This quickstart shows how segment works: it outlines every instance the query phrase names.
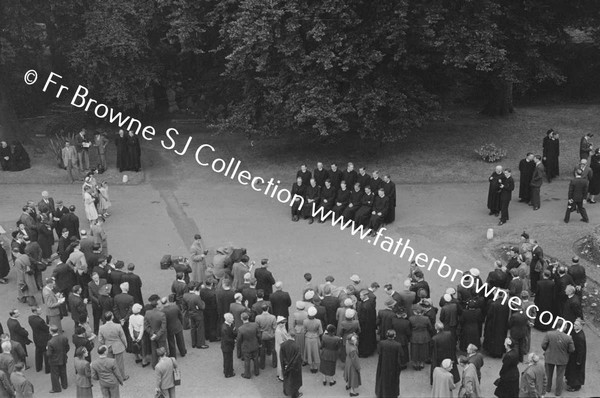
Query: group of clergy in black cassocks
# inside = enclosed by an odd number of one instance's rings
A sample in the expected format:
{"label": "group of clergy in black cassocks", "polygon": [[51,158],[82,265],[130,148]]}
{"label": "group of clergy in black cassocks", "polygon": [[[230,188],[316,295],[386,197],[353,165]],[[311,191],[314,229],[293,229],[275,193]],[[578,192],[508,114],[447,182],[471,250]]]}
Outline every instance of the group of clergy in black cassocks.
{"label": "group of clergy in black cassocks", "polygon": [[[307,219],[310,225],[314,222],[313,209],[323,208],[323,216],[327,215],[331,210],[334,218],[343,217],[344,222],[353,221],[356,226],[360,225],[371,230],[371,235],[375,235],[382,225],[392,223],[395,219],[396,197],[396,187],[389,174],[385,174],[381,179],[378,171],[373,171],[372,175],[367,174],[365,167],[361,167],[358,172],[355,171],[353,163],[348,163],[346,170],[338,170],[336,163],[332,164],[330,169],[325,169],[319,161],[312,174],[303,163],[296,175],[296,181],[292,187],[292,197],[296,198],[297,203],[292,206],[292,220],[297,222],[300,218]],[[327,218],[321,216],[317,221],[322,223]],[[298,195],[304,199],[304,203],[298,199]]]}
{"label": "group of clergy in black cassocks", "polygon": [[132,131],[126,133],[120,129],[115,139],[115,143],[117,150],[117,167],[120,172],[127,171],[132,171],[139,172],[141,169],[141,151],[139,137]]}

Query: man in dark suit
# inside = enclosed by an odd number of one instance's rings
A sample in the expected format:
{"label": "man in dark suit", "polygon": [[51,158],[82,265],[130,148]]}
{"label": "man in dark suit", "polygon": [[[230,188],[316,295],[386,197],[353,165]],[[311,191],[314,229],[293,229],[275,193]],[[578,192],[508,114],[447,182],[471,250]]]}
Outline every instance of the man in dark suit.
{"label": "man in dark suit", "polygon": [[[536,291],[537,282],[538,282],[541,276],[541,272],[543,272],[543,263],[544,255],[543,250],[538,244],[537,240],[530,240],[533,245],[532,250],[532,257],[530,265],[530,276],[531,288],[532,292]],[[537,267],[540,271],[536,271],[536,266],[541,263],[540,267]]]}
{"label": "man in dark suit", "polygon": [[223,366],[225,379],[235,376],[233,369],[233,354],[235,346],[235,340],[237,336],[237,331],[234,327],[233,323],[234,319],[232,313],[226,313],[224,316],[224,322],[222,326],[220,334],[221,336],[221,348],[223,355]]}
{"label": "man in dark suit", "polygon": [[41,195],[42,195],[42,199],[39,201],[38,205],[38,209],[41,214],[45,214],[46,215],[50,218],[53,213],[54,213],[55,209],[54,199],[51,197],[49,197],[49,193],[47,191],[43,191]]}
{"label": "man in dark suit", "polygon": [[289,318],[289,308],[292,304],[291,299],[289,293],[282,290],[283,286],[281,281],[277,281],[274,286],[275,286],[275,292],[270,296],[270,300],[272,307],[273,315],[278,316],[282,316],[287,319]]}
{"label": "man in dark suit", "polygon": [[510,169],[505,169],[504,172],[505,179],[503,179],[499,186],[500,190],[500,200],[501,214],[500,218],[499,225],[503,225],[509,218],[509,214],[508,209],[512,196],[512,192],[514,189],[514,181]]}
{"label": "man in dark suit", "polygon": [[184,294],[182,299],[184,312],[186,311],[190,320],[190,328],[192,344],[192,348],[206,349],[210,347],[206,343],[205,321],[204,316],[205,304],[200,295],[200,288],[201,286],[199,282],[191,282],[190,291]]}
{"label": "man in dark suit", "polygon": [[231,288],[230,281],[227,277],[222,280],[222,285],[220,289],[217,289],[215,293],[217,302],[217,332],[219,337],[221,332],[224,319],[224,315],[229,312],[230,304],[235,302],[234,295],[235,297],[235,292]]}
{"label": "man in dark suit", "polygon": [[74,237],[77,239],[80,239],[79,222],[79,218],[75,215],[76,207],[72,205],[69,208],[69,212],[63,215],[60,220],[60,224],[62,228],[66,228],[69,232],[69,238]]}
{"label": "man in dark suit", "polygon": [[555,330],[551,330],[545,334],[542,344],[542,348],[544,352],[547,381],[546,391],[550,393],[552,389],[552,381],[555,366],[557,371],[556,380],[556,388],[555,395],[560,396],[564,388],[564,377],[567,363],[568,363],[570,354],[575,351],[575,347],[572,337],[562,331],[562,325]]}
{"label": "man in dark suit", "polygon": [[562,312],[565,303],[567,299],[566,289],[569,285],[573,286],[574,282],[571,276],[567,272],[566,267],[561,265],[558,268],[557,272],[555,276],[555,284],[556,308],[558,315],[562,316]]}
{"label": "man in dark suit", "polygon": [[48,362],[48,358],[46,354],[47,344],[51,337],[49,330],[49,327],[41,316],[41,309],[37,306],[31,308],[32,314],[28,319],[29,324],[31,328],[33,336],[33,340],[35,347],[35,364],[36,372],[40,372],[45,364],[45,373],[50,373],[50,370]]}
{"label": "man in dark suit", "polygon": [[390,174],[384,174],[382,187],[383,187],[385,195],[389,200],[389,208],[387,216],[385,222],[387,223],[391,223],[395,221],[396,197],[396,187],[395,183],[391,179]]}
{"label": "man in dark suit", "polygon": [[56,203],[56,207],[52,213],[52,219],[54,227],[57,237],[60,237],[64,227],[61,223],[62,216],[71,212],[63,205],[63,200],[58,200]]}
{"label": "man in dark suit", "polygon": [[523,356],[529,352],[530,344],[529,340],[530,330],[529,317],[522,311],[513,311],[509,319],[508,325],[511,338],[515,344],[515,349],[519,357],[519,362],[523,362]]}
{"label": "man in dark suit", "polygon": [[129,285],[129,294],[134,298],[134,302],[143,305],[143,298],[141,290],[142,286],[142,282],[140,277],[134,273],[135,268],[135,264],[129,263],[127,267],[127,273],[123,274],[121,278],[122,283],[127,282]]}
{"label": "man in dark suit", "polygon": [[538,210],[540,207],[540,190],[543,183],[543,179],[545,175],[545,169],[543,164],[540,155],[535,155],[534,160],[535,164],[536,164],[534,172],[531,179],[530,186],[530,195],[531,205],[533,206],[533,210]]}
{"label": "man in dark suit", "polygon": [[113,302],[114,306],[113,310],[115,321],[119,323],[123,328],[127,343],[127,347],[131,347],[131,337],[129,331],[129,318],[132,313],[132,308],[135,303],[133,297],[128,293],[129,289],[128,283],[124,281],[120,286],[121,293],[115,295]]}
{"label": "man in dark suit", "polygon": [[120,286],[123,281],[122,279],[125,274],[123,270],[124,266],[124,261],[118,260],[115,264],[115,269],[111,271],[110,275],[110,279],[109,283],[111,283],[113,287],[112,292],[112,296],[114,297],[121,292]]}
{"label": "man in dark suit", "polygon": [[50,366],[50,370],[52,387],[51,393],[57,393],[68,388],[67,374],[66,370],[67,354],[70,348],[67,337],[61,334],[59,335],[58,330],[55,326],[51,326],[49,329],[51,337],[47,345],[48,362]]}
{"label": "man in dark suit", "polygon": [[586,210],[583,206],[583,202],[587,197],[589,183],[588,179],[582,177],[582,170],[577,168],[575,177],[570,182],[568,194],[568,201],[569,205],[566,211],[564,221],[565,223],[569,223],[571,211],[574,206],[581,215],[584,222],[588,223],[589,219]]}
{"label": "man in dark suit", "polygon": [[587,278],[585,269],[579,262],[579,257],[575,256],[572,260],[572,264],[569,268],[567,272],[572,278],[574,283],[574,286],[576,290],[576,294],[581,298],[583,290],[586,284]]}
{"label": "man in dark suit", "polygon": [[504,289],[508,287],[509,279],[508,275],[503,269],[502,261],[498,260],[495,263],[495,269],[489,273],[486,282],[490,286],[499,288],[500,289]]}
{"label": "man in dark suit", "polygon": [[174,358],[178,357],[176,356],[177,348],[181,356],[184,358],[187,352],[186,350],[183,332],[183,316],[181,311],[177,305],[176,306],[172,295],[168,298],[164,296],[161,300],[161,310],[165,315],[166,319],[167,339],[170,356]]}
{"label": "man in dark suit", "polygon": [[100,320],[102,316],[102,308],[99,301],[99,292],[101,287],[107,283],[106,279],[101,279],[95,271],[92,275],[92,281],[88,282],[88,287],[89,297],[92,305],[93,315],[94,328],[94,332],[97,336],[100,324]]}
{"label": "man in dark suit", "polygon": [[[456,364],[456,341],[452,334],[449,330],[445,330],[445,325],[441,322],[436,322],[435,327],[437,333],[432,337],[431,344],[431,359],[430,380],[430,384],[433,384],[433,371],[435,367],[441,366],[442,361],[445,359],[450,359]],[[457,367],[453,367],[452,372],[454,383],[457,383],[460,379],[459,373]]]}
{"label": "man in dark suit", "polygon": [[25,357],[28,356],[26,346],[30,344],[31,342],[28,331],[22,327],[18,319],[20,316],[20,312],[16,309],[12,309],[9,313],[9,318],[7,321],[7,326],[11,339],[19,343],[24,348]]}
{"label": "man in dark suit", "polygon": [[403,307],[407,313],[408,317],[413,315],[412,307],[413,303],[420,301],[416,297],[416,292],[411,290],[411,280],[407,278],[404,282],[405,289],[401,292],[396,292],[398,298],[397,303],[397,307]]}
{"label": "man in dark suit", "polygon": [[574,322],[578,318],[583,319],[583,315],[582,308],[579,296],[575,295],[575,288],[569,284],[565,289],[566,294],[567,298],[563,306],[562,311],[562,317],[570,322]]}
{"label": "man in dark suit", "polygon": [[205,304],[204,312],[205,335],[207,341],[214,342],[219,340],[217,328],[218,316],[217,297],[214,288],[217,280],[211,277],[204,283],[204,287],[200,291],[200,298]]}
{"label": "man in dark suit", "polygon": [[237,343],[240,346],[244,362],[244,374],[241,376],[250,380],[251,377],[250,371],[251,361],[254,361],[254,373],[257,377],[259,374],[259,357],[258,355],[260,343],[260,331],[257,324],[249,322],[249,316],[247,312],[241,313],[241,318],[243,323],[238,330]]}
{"label": "man in dark suit", "polygon": [[323,294],[324,296],[321,302],[321,304],[325,309],[326,314],[325,319],[325,325],[333,324],[337,329],[337,323],[336,314],[339,307],[339,300],[332,296],[332,289],[330,284],[326,284],[323,288]]}
{"label": "man in dark suit", "polygon": [[275,284],[275,280],[272,273],[268,269],[268,259],[261,259],[261,267],[257,268],[254,276],[257,280],[256,289],[262,289],[264,293],[264,299],[268,301],[273,291],[273,285]]}
{"label": "man in dark suit", "polygon": [[71,312],[71,316],[76,326],[80,321],[82,315],[88,315],[87,308],[87,299],[83,299],[81,296],[82,289],[80,285],[75,285],[72,289],[71,293],[68,297],[68,302],[69,308]]}
{"label": "man in dark suit", "polygon": [[157,308],[158,302],[160,299],[159,295],[154,294],[149,297],[150,306],[153,308],[146,311],[144,318],[144,329],[150,339],[151,349],[152,365],[153,369],[158,361],[156,350],[159,346],[167,349],[166,322],[166,317],[164,313]]}
{"label": "man in dark suit", "polygon": [[99,380],[100,388],[104,397],[119,397],[119,385],[123,385],[124,378],[116,363],[115,359],[107,357],[108,347],[102,344],[98,349],[99,358],[95,360],[91,363],[91,376],[93,380]]}

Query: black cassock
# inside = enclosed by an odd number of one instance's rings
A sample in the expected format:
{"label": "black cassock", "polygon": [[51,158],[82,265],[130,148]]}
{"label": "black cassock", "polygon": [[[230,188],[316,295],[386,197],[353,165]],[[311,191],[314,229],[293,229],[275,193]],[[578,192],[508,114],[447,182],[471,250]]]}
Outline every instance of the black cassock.
{"label": "black cassock", "polygon": [[361,206],[356,212],[354,220],[357,225],[361,225],[366,226],[370,218],[375,195],[372,193],[368,195],[365,193],[362,197],[361,202]]}
{"label": "black cassock", "polygon": [[331,185],[328,189],[325,185],[321,190],[320,195],[320,206],[323,207],[324,211],[326,212],[332,209],[335,204],[336,190]]}
{"label": "black cassock", "polygon": [[[553,314],[556,310],[555,287],[555,282],[550,279],[543,279],[538,281],[536,287],[534,303],[538,308],[538,314],[548,311]],[[541,331],[546,331],[552,328],[551,324],[545,325],[540,322],[539,315],[534,322],[534,327]]]}
{"label": "black cassock", "polygon": [[357,305],[357,313],[360,327],[358,351],[360,357],[367,357],[373,354],[377,347],[376,329],[377,327],[376,323],[377,315],[374,300],[369,299],[364,302],[359,302]]}
{"label": "black cassock", "polygon": [[484,334],[483,348],[489,355],[495,358],[501,358],[505,351],[504,343],[508,330],[509,308],[506,302],[503,306],[501,296],[499,295],[497,300],[491,300],[488,304]]}
{"label": "black cassock", "polygon": [[[350,190],[346,188],[345,190],[339,189],[336,196],[335,200],[335,204],[332,209],[336,217],[340,217],[347,206],[350,200]],[[336,204],[340,202],[340,205]]]}
{"label": "black cassock", "polygon": [[283,389],[285,395],[293,398],[297,397],[298,391],[302,385],[302,358],[298,344],[293,340],[287,340],[280,345],[280,355],[282,370],[284,378]]}
{"label": "black cassock", "polygon": [[127,157],[128,169],[136,172],[141,169],[141,151],[139,139],[136,135],[127,137]]}
{"label": "black cassock", "polygon": [[481,309],[477,308],[473,308],[464,310],[460,319],[460,342],[459,346],[462,351],[466,351],[469,344],[473,344],[479,348],[481,347],[481,330],[482,318],[483,320]]}
{"label": "black cassock", "polygon": [[392,223],[395,219],[396,197],[396,188],[395,184],[390,180],[389,182],[385,182],[381,185],[384,189],[385,196],[389,198],[389,205],[388,214],[386,218],[386,223]]}
{"label": "black cassock", "polygon": [[[362,189],[357,192],[354,188],[350,195],[350,199],[349,204],[343,212],[344,220],[354,220],[355,215],[361,205],[363,194]],[[352,207],[349,207],[351,203]]]}
{"label": "black cassock", "polygon": [[12,166],[11,171],[20,171],[31,168],[30,162],[30,158],[27,152],[21,143],[17,142],[14,146],[13,150],[12,159]]}
{"label": "black cassock", "polygon": [[10,271],[10,266],[7,254],[5,249],[0,244],[0,278],[5,278],[8,274]]}
{"label": "black cassock", "polygon": [[[12,160],[11,161],[12,155],[11,150],[9,145],[8,144],[6,148],[4,148],[0,147],[0,164],[3,171],[10,171]],[[5,157],[9,157],[6,160]]]}
{"label": "black cassock", "polygon": [[546,151],[545,155],[546,159],[546,174],[548,179],[550,180],[558,176],[559,176],[559,139],[549,139],[546,144]]}
{"label": "black cassock", "polygon": [[[389,200],[385,195],[384,197],[376,196],[374,202],[372,209],[375,213],[370,216],[369,224],[369,228],[373,231],[377,231],[385,219],[389,210]],[[377,213],[381,213],[380,217]]]}
{"label": "black cassock", "polygon": [[493,213],[499,213],[501,209],[500,198],[500,184],[503,184],[505,180],[505,177],[503,173],[498,174],[494,171],[489,178],[489,188],[488,193],[487,208]]}
{"label": "black cassock", "polygon": [[519,164],[520,177],[519,192],[519,198],[525,201],[529,201],[530,197],[530,185],[531,179],[535,170],[535,161],[527,161],[526,159],[522,159]]}
{"label": "black cassock", "polygon": [[123,170],[129,170],[127,151],[127,137],[125,136],[122,137],[118,134],[115,140],[117,159],[117,167],[121,173]]}
{"label": "black cassock", "polygon": [[[443,359],[451,359],[454,364],[457,364],[456,351],[456,343],[450,331],[441,331],[432,337],[431,344],[431,355],[430,378],[430,384],[433,384],[433,371],[435,367],[441,366]],[[454,383],[457,383],[460,379],[458,367],[454,365],[451,371]]]}
{"label": "black cassock", "polygon": [[[306,218],[307,217],[312,217],[313,213],[313,203],[315,207],[315,211],[319,204],[320,189],[316,184],[315,186],[308,185],[305,192],[305,201],[304,206],[302,210],[302,216]],[[313,202],[309,202],[309,200],[313,200]]]}
{"label": "black cassock", "polygon": [[570,354],[569,361],[567,365],[565,375],[567,380],[567,384],[572,387],[577,388],[585,384],[585,376],[586,354],[587,348],[585,335],[582,329],[579,333],[574,331],[571,333],[576,351]]}
{"label": "black cassock", "polygon": [[376,383],[375,390],[377,398],[396,398],[399,394],[399,387],[402,362],[402,349],[401,344],[394,340],[387,339],[380,342],[377,349],[378,353],[378,363],[376,373]]}

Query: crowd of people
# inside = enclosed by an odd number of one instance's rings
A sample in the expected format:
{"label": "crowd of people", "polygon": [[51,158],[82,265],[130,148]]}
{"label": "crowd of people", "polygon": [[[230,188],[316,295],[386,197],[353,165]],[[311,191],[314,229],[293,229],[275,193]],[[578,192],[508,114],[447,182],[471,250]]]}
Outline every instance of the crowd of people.
{"label": "crowd of people", "polygon": [[[501,294],[487,298],[476,288],[483,283],[478,268],[466,271],[478,282],[468,289],[460,285],[447,288],[436,307],[431,299],[431,288],[414,262],[401,290],[385,283],[384,309],[377,310],[378,282],[366,283],[357,275],[350,276],[348,283],[336,284],[336,278],[328,275],[322,283],[316,283],[309,272],[304,275],[304,284],[294,303],[283,282],[273,277],[268,259],[251,262],[246,249],[218,248],[214,257],[209,257],[200,235],[195,235],[189,262],[173,261],[175,276],[168,293],[150,295],[144,301],[141,277],[135,273],[135,265],[115,260],[109,253],[100,217],[93,221],[89,232],[81,228],[75,214],[58,202],[56,207],[46,191],[37,205],[27,202],[12,243],[12,257],[17,275],[18,297],[31,305],[30,321],[32,339],[21,323],[19,310],[11,309],[1,347],[0,364],[0,388],[26,391],[32,387],[27,383],[27,344],[35,343],[35,370],[49,372],[53,393],[69,388],[66,374],[67,352],[75,352],[77,397],[92,395],[92,379],[99,379],[103,397],[118,396],[118,388],[128,379],[123,356],[130,354],[141,367],[151,366],[157,375],[155,389],[157,396],[174,397],[177,368],[186,365],[175,358],[188,354],[184,332],[189,330],[192,348],[208,350],[210,342],[221,344],[224,378],[234,377],[234,355],[243,362],[243,378],[257,377],[269,362],[282,383],[285,396],[300,397],[304,370],[321,376],[324,388],[333,388],[337,383],[338,366],[343,365],[343,384],[351,397],[361,394],[361,359],[378,354],[375,393],[377,397],[398,397],[401,372],[428,369],[432,397],[450,397],[456,389],[460,396],[481,397],[481,369],[486,355],[503,359],[494,394],[499,397],[540,396],[552,390],[553,373],[556,368],[556,395],[564,389],[577,392],[585,382],[585,344],[581,298],[586,282],[585,270],[576,257],[569,267],[548,261],[538,243],[523,232],[521,245],[511,248],[506,263],[497,260],[485,281],[510,297],[521,297],[522,309],[513,311]],[[565,319],[563,323],[547,325],[529,314],[534,303],[538,311],[551,311]],[[546,333],[542,347],[530,347],[532,327]],[[45,242],[43,229],[62,233],[55,248]],[[73,322],[72,348],[63,328],[66,318]],[[45,269],[53,256],[60,259],[52,271]],[[569,335],[564,331],[565,322],[572,322],[574,331]],[[0,253],[4,264],[9,267],[6,253]],[[97,359],[92,360],[91,351],[97,350]],[[40,294],[44,304],[37,305]]]}
{"label": "crowd of people", "polygon": [[3,171],[20,171],[28,169],[31,167],[30,158],[26,150],[20,141],[14,140],[10,146],[6,141],[0,141],[0,166]]}
{"label": "crowd of people", "polygon": [[361,167],[356,173],[353,163],[348,163],[346,170],[339,170],[336,164],[332,163],[330,169],[324,168],[323,163],[319,161],[312,174],[305,164],[301,165],[291,191],[294,202],[291,209],[292,221],[298,222],[300,218],[307,219],[309,224],[313,224],[316,210],[322,208],[322,215],[316,220],[321,223],[331,216],[335,218],[343,217],[343,220],[371,229],[371,234],[375,235],[378,229],[385,224],[392,223],[395,219],[396,197],[396,187],[389,174],[384,174],[381,179],[377,170],[370,175],[366,171],[366,167]]}
{"label": "crowd of people", "polygon": [[[600,194],[600,148],[593,149],[593,145],[590,140],[593,134],[589,133],[581,138],[579,152],[580,162],[573,169],[568,191],[568,199],[564,219],[565,223],[569,223],[571,212],[580,213],[582,222],[589,222],[587,212],[583,205],[585,203],[594,204],[596,195]],[[535,155],[531,152],[527,153],[525,158],[520,161],[519,166],[520,177],[519,184],[519,202],[527,204],[537,210],[541,207],[540,192],[545,178],[549,183],[559,175],[559,141],[558,134],[552,130],[548,130],[547,134],[543,141],[543,148],[542,155]],[[500,216],[499,226],[505,224],[509,218],[509,205],[512,199],[512,193],[515,187],[511,169],[498,165],[489,178],[489,185],[487,205],[489,215]]]}

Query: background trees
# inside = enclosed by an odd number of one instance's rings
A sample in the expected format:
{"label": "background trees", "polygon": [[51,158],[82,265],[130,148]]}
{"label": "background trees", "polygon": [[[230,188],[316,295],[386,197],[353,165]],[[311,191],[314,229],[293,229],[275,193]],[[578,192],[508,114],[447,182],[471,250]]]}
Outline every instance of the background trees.
{"label": "background trees", "polygon": [[[401,139],[438,114],[443,105],[455,101],[479,100],[486,115],[505,115],[513,111],[513,100],[528,96],[563,92],[557,87],[596,78],[595,67],[574,71],[569,60],[586,58],[599,67],[598,20],[600,4],[595,0],[561,1],[528,0],[516,3],[509,0],[469,0],[458,2],[447,0],[322,0],[105,0],[52,0],[49,4],[0,1],[0,125],[14,110],[19,116],[42,112],[44,105],[21,80],[22,74],[32,67],[55,71],[76,84],[83,84],[106,103],[140,114],[165,108],[167,92],[175,90],[185,99],[183,106],[192,108],[217,127],[251,137],[292,132],[324,140],[392,141]],[[585,92],[589,96],[598,95],[598,88]],[[574,41],[574,31],[582,37]]]}

